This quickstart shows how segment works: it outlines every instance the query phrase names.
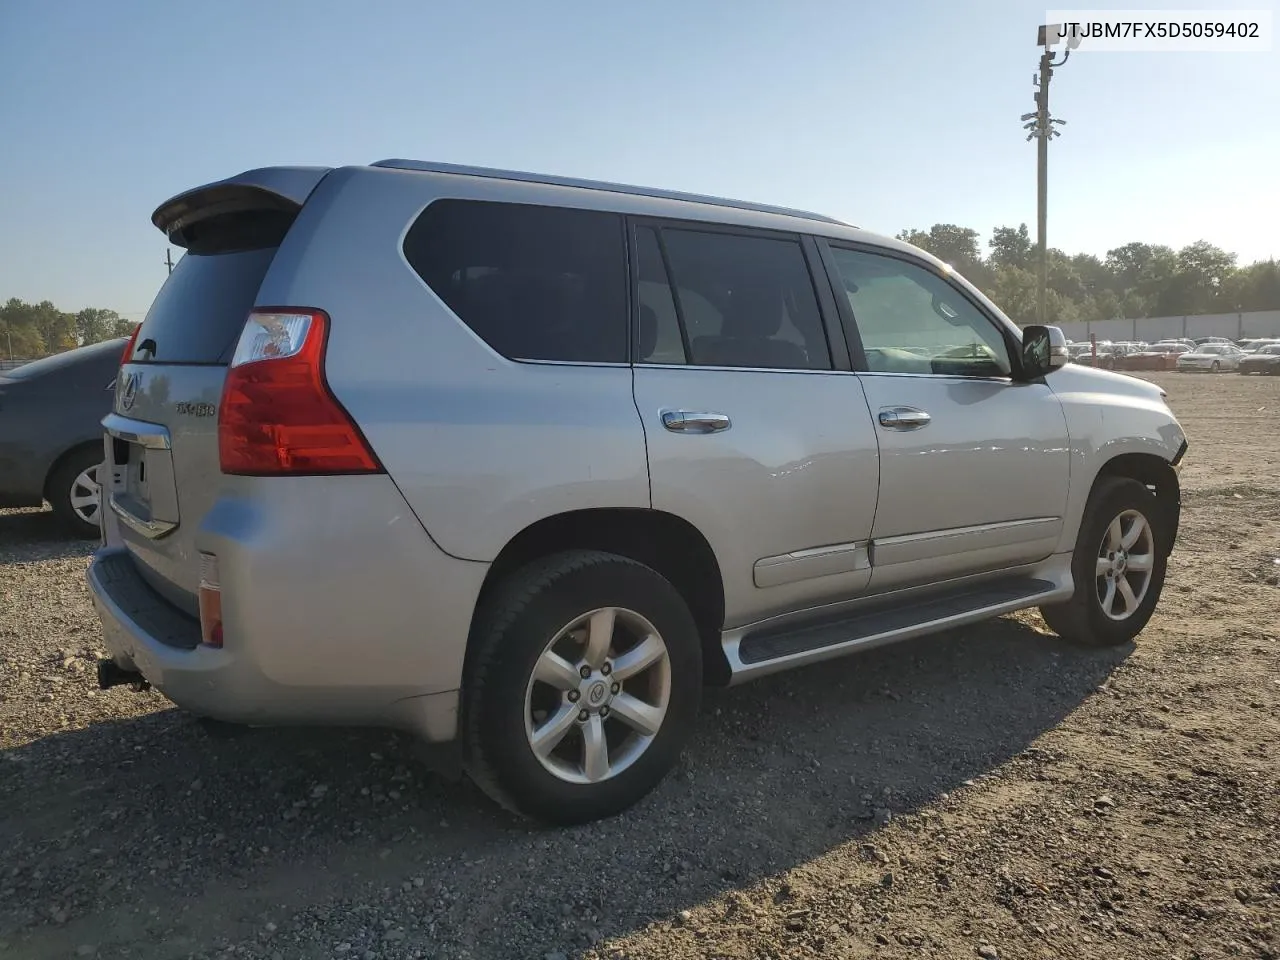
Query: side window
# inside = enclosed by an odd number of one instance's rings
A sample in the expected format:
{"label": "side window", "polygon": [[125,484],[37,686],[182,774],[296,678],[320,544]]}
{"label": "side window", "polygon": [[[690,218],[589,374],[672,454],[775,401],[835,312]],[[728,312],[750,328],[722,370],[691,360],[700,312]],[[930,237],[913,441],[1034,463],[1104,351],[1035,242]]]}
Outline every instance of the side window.
{"label": "side window", "polygon": [[461,320],[498,352],[513,359],[627,363],[627,267],[622,219],[616,214],[562,208],[465,200],[438,200],[427,207],[405,236],[404,251],[409,264]]}
{"label": "side window", "polygon": [[675,292],[677,316],[683,320],[690,362],[699,365],[823,370],[831,368],[830,354],[814,289],[801,246],[798,241],[708,232],[682,228],[663,228],[662,235]]}
{"label": "side window", "polygon": [[989,377],[1008,376],[1012,370],[1008,349],[999,329],[956,289],[927,269],[897,258],[848,249],[832,248],[833,260],[860,334],[870,371]]}
{"label": "side window", "polygon": [[676,305],[663,260],[656,229],[642,225],[636,230],[637,250],[637,285],[636,290],[638,343],[637,360],[644,363],[685,364],[687,360]]}

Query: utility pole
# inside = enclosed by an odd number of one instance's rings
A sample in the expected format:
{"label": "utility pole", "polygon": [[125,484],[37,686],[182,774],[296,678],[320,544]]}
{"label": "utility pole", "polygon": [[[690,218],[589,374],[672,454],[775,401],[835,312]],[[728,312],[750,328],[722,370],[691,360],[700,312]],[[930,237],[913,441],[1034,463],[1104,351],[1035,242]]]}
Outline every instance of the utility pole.
{"label": "utility pole", "polygon": [[1080,39],[1072,32],[1061,60],[1054,61],[1052,45],[1062,39],[1061,25],[1039,26],[1038,43],[1043,49],[1039,63],[1039,72],[1034,78],[1036,111],[1021,116],[1028,134],[1027,139],[1037,139],[1037,283],[1038,297],[1037,322],[1044,325],[1047,320],[1047,172],[1049,139],[1061,135],[1055,125],[1063,125],[1066,121],[1052,118],[1049,109],[1049,89],[1054,67],[1063,65],[1074,48],[1079,45]]}
{"label": "utility pole", "polygon": [[168,269],[168,273],[171,275],[174,265],[174,264],[171,258],[171,249],[166,247],[166,258],[165,263]]}
{"label": "utility pole", "polygon": [[1037,118],[1037,238],[1038,322],[1044,325],[1047,321],[1047,173],[1049,139],[1058,133],[1052,127],[1049,109],[1049,91],[1053,62],[1051,49],[1046,46],[1040,58],[1038,90],[1036,94]]}

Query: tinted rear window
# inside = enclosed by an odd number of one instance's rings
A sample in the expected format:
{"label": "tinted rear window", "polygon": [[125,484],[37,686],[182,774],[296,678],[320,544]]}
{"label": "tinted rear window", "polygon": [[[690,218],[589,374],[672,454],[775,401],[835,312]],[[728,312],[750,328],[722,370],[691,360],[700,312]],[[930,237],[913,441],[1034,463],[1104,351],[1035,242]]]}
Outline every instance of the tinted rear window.
{"label": "tinted rear window", "polygon": [[145,319],[135,344],[134,362],[212,364],[228,362],[245,321],[277,248],[273,246],[236,252],[207,254],[189,252],[183,256],[158,294]]}
{"label": "tinted rear window", "polygon": [[479,336],[501,354],[515,359],[590,362],[627,362],[627,264],[622,220],[619,215],[592,211],[480,201],[442,200],[432,203],[409,230],[403,246],[407,260],[434,292]]}

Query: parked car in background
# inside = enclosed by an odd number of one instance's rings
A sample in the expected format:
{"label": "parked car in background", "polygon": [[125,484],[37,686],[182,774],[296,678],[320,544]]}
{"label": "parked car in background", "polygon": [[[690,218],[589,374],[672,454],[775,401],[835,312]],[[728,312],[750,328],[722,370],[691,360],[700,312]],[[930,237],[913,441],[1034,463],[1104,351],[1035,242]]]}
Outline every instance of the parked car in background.
{"label": "parked car in background", "polygon": [[1229,338],[1217,336],[1194,338],[1192,342],[1197,346],[1201,346],[1212,343],[1225,344],[1235,344]]}
{"label": "parked car in background", "polygon": [[1148,346],[1145,342],[1135,341],[1121,341],[1114,344],[1112,348],[1112,355],[1114,362],[1114,368],[1118,369],[1122,367],[1124,358],[1135,353],[1142,352]]}
{"label": "parked car in background", "polygon": [[1280,343],[1264,344],[1254,352],[1245,354],[1240,358],[1237,369],[1240,374],[1251,374],[1280,375]]}
{"label": "parked car in background", "polygon": [[1096,347],[1096,360],[1094,346],[1088,342],[1075,342],[1067,345],[1069,358],[1073,362],[1086,366],[1092,366],[1105,369],[1122,369],[1124,357],[1145,349],[1146,343],[1130,341],[1099,341]]}
{"label": "parked car in background", "polygon": [[1214,342],[1205,344],[1177,356],[1174,368],[1181,372],[1206,372],[1215,373],[1235,370],[1245,353],[1239,347],[1229,343]]}
{"label": "parked car in background", "polygon": [[1280,338],[1249,338],[1239,341],[1239,346],[1248,353],[1254,352],[1265,346],[1276,344],[1280,344]]}
{"label": "parked car in background", "polygon": [[1188,351],[1192,348],[1183,343],[1156,343],[1124,357],[1119,364],[1119,368],[1128,371],[1153,370],[1171,370],[1175,368],[1177,357]]}
{"label": "parked car in background", "polygon": [[1096,348],[1090,343],[1086,342],[1073,344],[1068,347],[1068,354],[1071,361],[1086,366],[1092,366],[1107,369],[1114,367],[1113,345],[1109,342],[1104,341],[1097,343]]}
{"label": "parked car in background", "polygon": [[103,417],[111,411],[114,383],[126,339],[115,339],[68,351],[0,373],[0,507],[37,507],[47,500],[67,531],[86,539],[99,536],[100,508],[98,466],[103,458]]}
{"label": "parked car in background", "polygon": [[[1013,323],[982,293],[927,252],[814,213],[552,176],[395,160],[355,168],[263,168],[191,190],[159,206],[152,221],[186,252],[159,293],[121,368],[114,410],[106,419],[104,540],[87,573],[110,658],[98,664],[102,687],[149,682],[184,708],[227,722],[387,725],[454,742],[475,782],[508,809],[568,824],[614,815],[647,794],[676,762],[694,727],[705,683],[730,684],[1036,606],[1059,636],[1096,647],[1129,643],[1157,606],[1179,522],[1184,433],[1156,384],[1067,363],[1060,329]],[[824,736],[820,716],[805,737]]]}

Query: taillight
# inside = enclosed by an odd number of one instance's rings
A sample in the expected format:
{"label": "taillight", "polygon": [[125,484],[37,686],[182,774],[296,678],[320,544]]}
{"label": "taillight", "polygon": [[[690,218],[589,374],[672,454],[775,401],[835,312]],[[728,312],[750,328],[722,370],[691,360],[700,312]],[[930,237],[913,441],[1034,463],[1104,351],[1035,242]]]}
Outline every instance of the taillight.
{"label": "taillight", "polygon": [[331,475],[381,472],[381,467],[362,434],[329,389],[324,376],[324,359],[329,317],[320,311],[273,308],[251,312],[239,339],[222,392],[218,425],[220,466],[223,473],[241,475]]}
{"label": "taillight", "polygon": [[122,366],[126,363],[130,362],[135,345],[142,325],[138,324],[134,329],[127,342],[122,354],[120,366]]}
{"label": "taillight", "polygon": [[222,602],[220,579],[217,557],[211,554],[200,553],[201,570],[198,599],[202,643],[208,646],[219,648],[223,646]]}

